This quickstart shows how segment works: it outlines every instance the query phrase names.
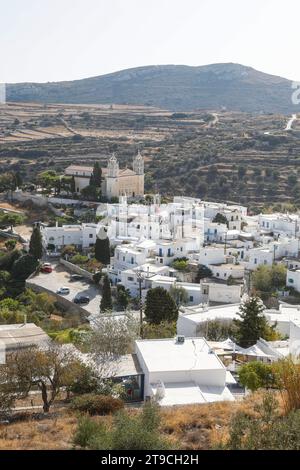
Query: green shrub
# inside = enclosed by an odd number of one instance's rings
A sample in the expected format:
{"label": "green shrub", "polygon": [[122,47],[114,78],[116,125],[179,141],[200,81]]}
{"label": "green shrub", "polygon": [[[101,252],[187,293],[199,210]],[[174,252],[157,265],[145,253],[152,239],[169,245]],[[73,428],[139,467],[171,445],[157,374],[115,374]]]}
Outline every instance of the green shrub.
{"label": "green shrub", "polygon": [[103,424],[96,422],[92,420],[87,416],[83,416],[79,418],[76,432],[73,438],[73,444],[79,446],[83,448],[89,447],[93,438],[98,435],[103,433]]}
{"label": "green shrub", "polygon": [[291,412],[285,416],[280,416],[278,409],[278,403],[273,394],[269,392],[265,394],[261,403],[257,404],[255,408],[258,413],[257,417],[250,416],[246,413],[241,411],[235,414],[230,422],[229,431],[229,438],[226,444],[219,447],[221,448],[235,450],[300,450],[300,410]]}
{"label": "green shrub", "polygon": [[[169,442],[160,433],[159,427],[160,423],[160,415],[158,406],[154,404],[146,403],[141,411],[134,414],[123,410],[119,411],[113,418],[112,424],[109,428],[106,424],[97,424],[92,419],[87,417],[81,418],[78,422],[78,426],[74,437],[73,442],[78,445],[85,448],[97,450],[162,450],[170,448]],[[172,448],[175,448],[173,442]]]}
{"label": "green shrub", "polygon": [[88,413],[91,415],[104,415],[113,413],[120,410],[124,407],[124,403],[121,399],[110,396],[102,395],[89,394],[85,394],[72,399],[71,409],[78,411]]}

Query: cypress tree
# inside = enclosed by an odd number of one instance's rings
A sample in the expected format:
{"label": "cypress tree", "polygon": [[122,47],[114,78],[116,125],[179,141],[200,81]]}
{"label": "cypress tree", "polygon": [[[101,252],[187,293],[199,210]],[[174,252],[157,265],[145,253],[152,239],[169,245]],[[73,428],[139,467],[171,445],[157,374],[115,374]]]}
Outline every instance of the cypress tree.
{"label": "cypress tree", "polygon": [[234,319],[234,323],[237,328],[236,336],[238,344],[243,347],[249,347],[255,344],[259,338],[263,338],[267,336],[270,332],[271,328],[268,324],[267,320],[263,313],[264,310],[264,306],[261,301],[258,297],[253,297],[240,305],[238,315],[240,316],[241,320]]}
{"label": "cypress tree", "polygon": [[103,281],[102,297],[101,299],[100,306],[100,310],[101,312],[105,312],[112,309],[112,302],[111,287],[109,279],[107,275],[105,275]]}
{"label": "cypress tree", "polygon": [[158,324],[162,322],[169,321],[177,321],[178,317],[178,308],[175,301],[165,289],[161,287],[157,287],[153,289],[149,289],[147,293],[146,300],[145,316],[147,321],[151,324]]}
{"label": "cypress tree", "polygon": [[109,264],[110,262],[110,245],[109,238],[107,237],[103,239],[101,239],[97,237],[95,245],[95,258],[100,262],[105,265]]}
{"label": "cypress tree", "polygon": [[34,227],[30,240],[29,249],[29,253],[37,260],[42,258],[43,251],[42,238],[39,227]]}

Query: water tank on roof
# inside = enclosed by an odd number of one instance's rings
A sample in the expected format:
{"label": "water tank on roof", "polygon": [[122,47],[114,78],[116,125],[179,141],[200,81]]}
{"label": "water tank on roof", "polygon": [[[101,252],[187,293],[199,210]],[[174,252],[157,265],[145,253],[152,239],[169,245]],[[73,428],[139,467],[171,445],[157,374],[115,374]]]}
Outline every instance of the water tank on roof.
{"label": "water tank on roof", "polygon": [[185,341],[185,336],[183,335],[177,335],[175,338],[175,343],[178,344],[183,344]]}

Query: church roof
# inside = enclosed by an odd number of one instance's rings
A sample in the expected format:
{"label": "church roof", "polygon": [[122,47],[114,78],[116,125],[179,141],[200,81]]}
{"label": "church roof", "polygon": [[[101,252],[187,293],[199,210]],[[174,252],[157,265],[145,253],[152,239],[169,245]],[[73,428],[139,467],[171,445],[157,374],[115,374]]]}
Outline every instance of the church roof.
{"label": "church roof", "polygon": [[[80,172],[84,172],[92,174],[93,170],[93,167],[91,166],[71,165],[65,169],[65,172],[74,172],[72,173]],[[132,169],[128,168],[123,168],[125,169],[119,169],[118,173],[118,177],[135,176],[136,174]],[[106,176],[108,172],[108,168],[102,168],[102,176]]]}
{"label": "church roof", "polygon": [[119,170],[119,175],[117,176],[121,177],[126,176],[132,176],[137,174],[132,170],[128,168],[123,169]]}

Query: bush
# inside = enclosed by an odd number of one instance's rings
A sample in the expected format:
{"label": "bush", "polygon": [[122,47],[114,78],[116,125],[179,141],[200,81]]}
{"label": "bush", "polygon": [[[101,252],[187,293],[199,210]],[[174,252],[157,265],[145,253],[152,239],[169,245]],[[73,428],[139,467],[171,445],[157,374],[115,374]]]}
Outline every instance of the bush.
{"label": "bush", "polygon": [[75,254],[70,260],[71,263],[78,265],[82,265],[88,262],[89,258],[86,256],[78,254]]}
{"label": "bush", "polygon": [[83,416],[79,418],[76,432],[73,438],[73,444],[84,448],[88,447],[95,435],[103,434],[103,425],[92,420],[86,416]]}
{"label": "bush", "polygon": [[275,386],[275,378],[271,364],[267,364],[257,361],[253,361],[246,364],[241,367],[239,371],[239,379],[242,385],[253,391],[263,387],[267,388]]}
{"label": "bush", "polygon": [[229,430],[229,438],[226,444],[220,447],[224,449],[239,450],[300,450],[300,411],[294,411],[285,416],[280,416],[278,412],[278,403],[272,393],[267,393],[263,398],[262,402],[255,407],[258,413],[257,417],[250,416],[241,411],[235,414],[230,423]]}
{"label": "bush", "polygon": [[114,413],[118,411],[124,407],[124,403],[121,399],[110,396],[89,394],[84,394],[72,400],[71,408],[77,411],[89,413],[91,415],[104,415]]}
{"label": "bush", "polygon": [[73,442],[81,447],[98,450],[161,450],[169,448],[169,443],[165,438],[161,436],[159,429],[160,421],[160,413],[157,405],[149,403],[144,405],[142,411],[134,414],[128,413],[123,410],[118,412],[113,418],[111,426],[96,423],[90,418],[85,417],[79,420],[77,430],[74,437]]}

